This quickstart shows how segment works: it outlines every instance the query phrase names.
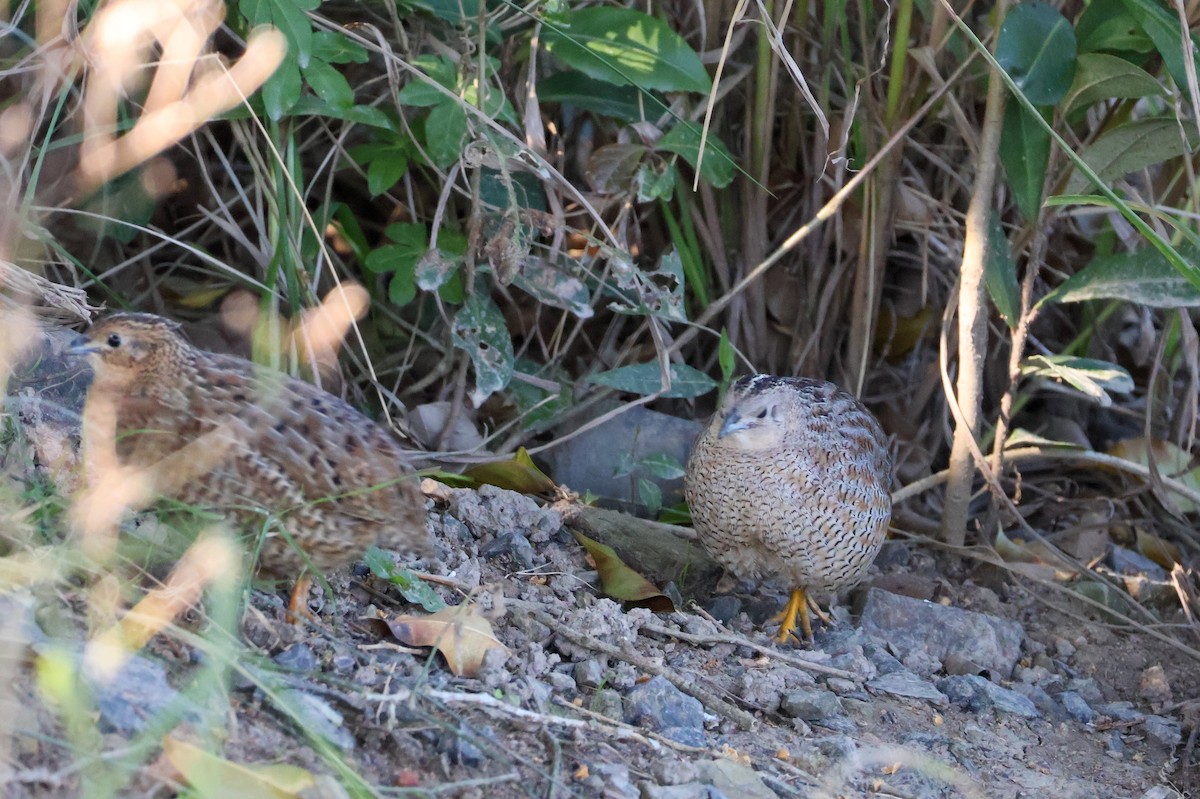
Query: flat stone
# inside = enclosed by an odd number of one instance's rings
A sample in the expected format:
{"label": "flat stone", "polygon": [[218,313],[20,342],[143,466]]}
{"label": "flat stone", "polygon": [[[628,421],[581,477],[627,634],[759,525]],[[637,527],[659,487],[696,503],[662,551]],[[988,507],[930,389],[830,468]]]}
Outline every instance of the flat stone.
{"label": "flat stone", "polygon": [[722,799],[723,795],[709,785],[696,782],[677,785],[660,786],[644,782],[638,785],[641,792],[641,799]]}
{"label": "flat stone", "polygon": [[1095,719],[1096,713],[1080,694],[1074,691],[1064,691],[1059,695],[1059,699],[1069,715],[1081,724],[1091,724]]}
{"label": "flat stone", "polygon": [[574,680],[580,687],[598,688],[604,680],[605,664],[595,657],[574,664]]}
{"label": "flat stone", "polygon": [[833,716],[844,714],[844,709],[838,697],[833,692],[816,689],[790,691],[784,696],[781,703],[781,708],[785,715],[807,721],[821,721]]}
{"label": "flat stone", "polygon": [[1030,699],[1012,690],[1003,688],[978,675],[954,675],[937,682],[937,688],[945,694],[953,704],[971,712],[982,712],[989,709],[1030,718],[1040,717],[1041,713]]}
{"label": "flat stone", "polygon": [[702,746],[706,744],[703,726],[703,707],[698,700],[682,692],[662,676],[656,676],[645,683],[632,687],[625,698],[625,721],[658,732],[671,739],[687,745]]}
{"label": "flat stone", "polygon": [[1167,747],[1176,747],[1182,742],[1182,730],[1180,721],[1156,715],[1147,715],[1144,721],[1144,727],[1147,737]]}
{"label": "flat stone", "polygon": [[906,597],[875,589],[869,589],[861,618],[861,627],[868,634],[887,643],[902,662],[913,653],[923,653],[944,662],[951,655],[975,663],[999,678],[1008,678],[1018,660],[1024,632],[1021,624],[993,616]]}
{"label": "flat stone", "polygon": [[741,799],[778,799],[777,794],[766,786],[759,774],[749,767],[723,758],[698,763],[702,780],[708,782],[725,797]]}
{"label": "flat stone", "polygon": [[901,670],[882,675],[870,681],[866,685],[870,689],[898,696],[926,700],[939,707],[947,705],[947,697],[931,683],[906,670]]}
{"label": "flat stone", "polygon": [[[90,679],[97,709],[99,713],[98,726],[101,732],[115,732],[129,735],[141,732],[149,722],[178,701],[180,694],[169,685],[164,667],[157,662],[137,655],[129,658],[111,679]],[[190,710],[187,715],[190,721],[198,718],[194,710]]]}
{"label": "flat stone", "polygon": [[1131,702],[1127,701],[1121,701],[1119,702],[1112,702],[1096,706],[1097,712],[1117,721],[1136,722],[1141,721],[1146,715],[1136,710]]}

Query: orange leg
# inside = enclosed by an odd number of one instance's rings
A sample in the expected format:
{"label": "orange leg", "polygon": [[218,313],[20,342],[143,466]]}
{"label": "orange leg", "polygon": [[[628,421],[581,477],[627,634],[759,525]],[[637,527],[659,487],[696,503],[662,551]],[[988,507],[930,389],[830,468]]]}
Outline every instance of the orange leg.
{"label": "orange leg", "polygon": [[808,612],[808,598],[805,589],[801,587],[795,587],[792,591],[788,602],[782,614],[782,620],[777,637],[778,643],[785,643],[795,634],[797,617],[799,617],[801,628],[804,634],[804,640],[811,643],[813,639]]}
{"label": "orange leg", "polygon": [[302,619],[313,619],[312,614],[307,605],[308,595],[312,585],[312,579],[307,573],[303,573],[296,579],[289,603],[287,617],[289,621],[294,624],[300,623]]}

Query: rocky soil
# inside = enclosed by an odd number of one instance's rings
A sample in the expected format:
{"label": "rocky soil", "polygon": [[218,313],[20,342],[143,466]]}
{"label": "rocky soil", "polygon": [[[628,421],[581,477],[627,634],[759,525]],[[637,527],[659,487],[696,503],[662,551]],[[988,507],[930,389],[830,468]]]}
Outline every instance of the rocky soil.
{"label": "rocky soil", "polygon": [[[779,645],[768,622],[784,598],[770,589],[723,585],[670,612],[625,606],[604,596],[595,564],[574,537],[570,502],[546,503],[498,488],[458,489],[427,483],[428,523],[438,551],[430,560],[360,565],[313,594],[314,620],[295,625],[285,619],[282,587],[261,586],[238,596],[223,638],[220,602],[212,596],[181,619],[179,632],[155,637],[109,679],[77,667],[90,613],[95,626],[95,574],[38,583],[29,554],[57,550],[10,542],[0,578],[0,780],[5,797],[174,796],[203,771],[225,783],[266,764],[292,764],[300,785],[263,796],[588,797],[658,799],[761,797],[1171,797],[1193,785],[1198,665],[1171,640],[1196,638],[1181,615],[1163,612],[1168,622],[1130,631],[1069,590],[970,559],[945,556],[920,538],[889,540],[867,584],[837,605],[811,645]],[[12,525],[29,525],[31,490],[45,483],[50,452],[63,441],[39,438],[33,405],[19,401],[8,408],[23,433],[9,436],[4,458]],[[189,771],[176,741],[220,755]],[[128,526],[127,535],[157,540],[161,524],[146,516]],[[124,565],[117,572],[144,590],[160,572]],[[1137,554],[1111,545],[1104,561],[1120,570]],[[419,575],[437,597],[420,597],[399,566]],[[427,620],[439,601],[466,613],[441,612],[437,636]],[[56,682],[55,664],[66,664],[67,683]]]}

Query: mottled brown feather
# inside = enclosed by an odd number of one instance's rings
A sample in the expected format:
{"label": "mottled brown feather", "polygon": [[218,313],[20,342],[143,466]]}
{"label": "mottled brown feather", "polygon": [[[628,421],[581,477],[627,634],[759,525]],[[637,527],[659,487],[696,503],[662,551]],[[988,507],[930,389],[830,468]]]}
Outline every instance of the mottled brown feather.
{"label": "mottled brown feather", "polygon": [[774,579],[814,593],[828,593],[850,588],[862,579],[883,542],[890,519],[892,464],[883,432],[874,417],[855,398],[827,381],[757,375],[737,380],[693,448],[687,467],[685,487],[695,529],[708,554],[741,579]]}
{"label": "mottled brown feather", "polygon": [[283,530],[271,524],[259,558],[260,569],[279,575],[296,575],[308,562],[322,570],[345,563],[372,544],[414,552],[429,551],[422,495],[393,436],[343,401],[307,383],[235,357],[211,353],[192,347],[169,320],[146,314],[114,314],[93,325],[73,349],[87,353],[95,375],[90,392],[117,402],[117,456],[123,464],[152,469],[190,443],[209,435],[213,447],[227,447],[215,467],[162,482],[172,497],[188,504],[217,510],[252,532],[261,529],[268,513],[276,517]]}

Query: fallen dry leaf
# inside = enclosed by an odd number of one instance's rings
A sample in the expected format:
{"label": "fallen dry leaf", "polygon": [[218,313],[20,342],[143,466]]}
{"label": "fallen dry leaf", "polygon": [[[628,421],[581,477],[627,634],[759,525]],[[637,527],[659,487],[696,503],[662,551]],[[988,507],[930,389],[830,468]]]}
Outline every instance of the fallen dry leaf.
{"label": "fallen dry leaf", "polygon": [[463,475],[473,480],[478,484],[488,484],[526,494],[543,494],[555,492],[556,484],[535,465],[525,448],[521,447],[510,459],[482,463],[474,465],[464,470]]}
{"label": "fallen dry leaf", "polygon": [[645,577],[624,563],[612,547],[598,542],[578,532],[574,532],[575,537],[588,553],[594,562],[602,584],[602,590],[607,596],[658,612],[671,612],[675,610],[673,602]]}
{"label": "fallen dry leaf", "polygon": [[488,650],[497,649],[507,652],[507,648],[496,638],[490,622],[479,613],[476,605],[447,607],[428,616],[403,615],[385,621],[394,637],[409,646],[434,647],[444,656],[451,671],[457,676],[475,677]]}
{"label": "fallen dry leaf", "polygon": [[203,799],[223,799],[236,796],[240,799],[297,799],[303,792],[317,785],[316,776],[301,767],[278,764],[248,765],[233,763],[192,744],[167,736],[162,742],[164,753],[170,762]]}

